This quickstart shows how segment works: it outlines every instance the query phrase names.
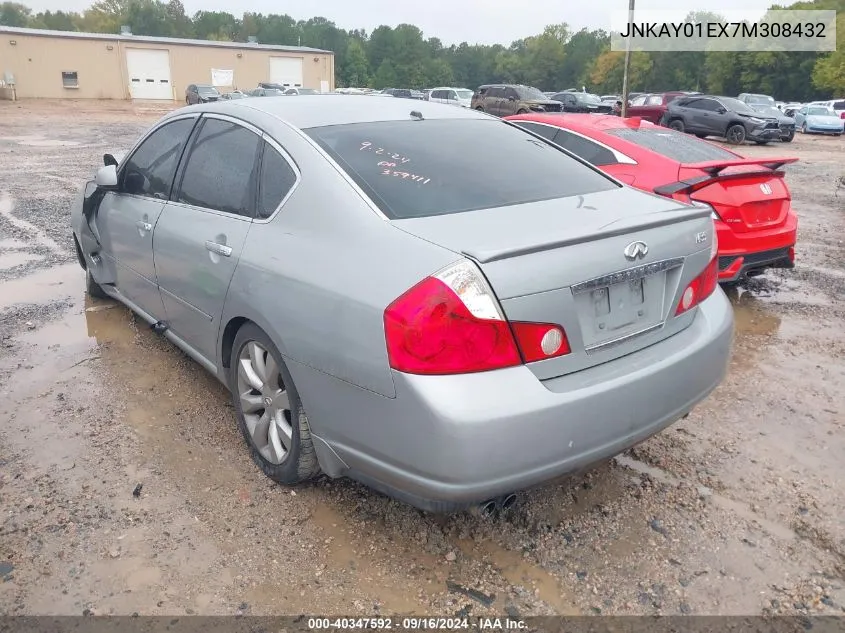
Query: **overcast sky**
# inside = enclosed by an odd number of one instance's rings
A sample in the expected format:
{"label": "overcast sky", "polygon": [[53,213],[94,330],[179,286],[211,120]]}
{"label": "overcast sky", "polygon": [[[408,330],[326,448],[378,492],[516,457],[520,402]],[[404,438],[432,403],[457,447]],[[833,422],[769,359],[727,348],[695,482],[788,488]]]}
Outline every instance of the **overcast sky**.
{"label": "overcast sky", "polygon": [[[402,23],[413,23],[422,29],[426,37],[438,37],[447,45],[464,41],[489,44],[495,43],[510,44],[513,40],[539,33],[546,24],[565,22],[576,30],[583,27],[610,29],[610,12],[628,9],[626,0],[347,0],[283,0],[252,0],[246,5],[230,0],[181,0],[190,15],[199,10],[223,10],[240,16],[247,5],[251,11],[266,13],[286,13],[299,20],[315,16],[315,7],[319,7],[319,14],[333,21],[343,29],[364,28],[369,31],[382,24],[393,26]],[[705,10],[714,11],[736,9],[738,4],[745,10],[759,9],[761,13],[772,4],[772,0],[707,0],[638,0],[636,8],[646,10]],[[87,0],[20,0],[38,12],[45,9],[82,10],[92,3]]]}

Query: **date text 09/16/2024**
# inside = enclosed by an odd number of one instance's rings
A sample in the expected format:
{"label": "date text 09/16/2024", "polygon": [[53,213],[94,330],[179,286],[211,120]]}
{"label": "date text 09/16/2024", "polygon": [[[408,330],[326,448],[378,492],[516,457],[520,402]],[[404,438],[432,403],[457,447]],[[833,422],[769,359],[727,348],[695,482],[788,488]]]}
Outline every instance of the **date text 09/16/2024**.
{"label": "date text 09/16/2024", "polygon": [[307,624],[309,630],[353,630],[357,629],[366,630],[430,630],[434,631],[465,630],[521,630],[527,627],[522,620],[496,617],[488,618],[481,617],[473,618],[450,617],[446,618],[434,617],[408,617],[397,619],[385,617],[375,618],[309,618]]}

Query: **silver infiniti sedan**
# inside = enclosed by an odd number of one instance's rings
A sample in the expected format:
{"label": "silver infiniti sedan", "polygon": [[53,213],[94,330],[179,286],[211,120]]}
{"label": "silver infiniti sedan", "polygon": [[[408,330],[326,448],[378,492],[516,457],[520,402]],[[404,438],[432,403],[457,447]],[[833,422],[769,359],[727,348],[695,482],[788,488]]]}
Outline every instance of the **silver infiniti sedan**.
{"label": "silver infiniti sedan", "polygon": [[238,423],[256,464],[272,479],[291,486],[318,475],[349,476],[425,510],[446,512],[497,499],[617,454],[679,419],[718,385],[726,371],[733,331],[732,308],[717,284],[717,245],[709,210],[633,190],[529,132],[482,113],[435,103],[359,96],[303,97],[295,99],[249,99],[183,108],[162,118],[123,158],[110,155],[72,207],[72,227],[89,294],[119,300],[211,372],[232,392]]}

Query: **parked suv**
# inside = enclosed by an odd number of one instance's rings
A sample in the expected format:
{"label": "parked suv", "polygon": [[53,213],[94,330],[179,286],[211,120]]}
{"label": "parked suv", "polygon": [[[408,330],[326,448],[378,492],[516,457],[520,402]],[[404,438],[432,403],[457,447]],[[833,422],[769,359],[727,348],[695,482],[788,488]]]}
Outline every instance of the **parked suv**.
{"label": "parked suv", "polygon": [[190,84],[186,90],[186,104],[192,105],[217,101],[220,99],[220,94],[214,86],[199,84]]}
{"label": "parked suv", "polygon": [[768,117],[772,117],[778,119],[780,130],[780,140],[784,142],[791,142],[795,135],[796,127],[796,123],[794,118],[787,115],[776,107],[768,105],[752,104],[751,107],[762,115]]}
{"label": "parked suv", "polygon": [[471,107],[476,110],[503,117],[518,114],[524,114],[530,112],[559,112],[563,109],[560,102],[548,98],[536,88],[522,85],[504,84],[481,85],[471,99]]}
{"label": "parked suv", "polygon": [[729,143],[738,145],[748,140],[763,144],[779,139],[781,135],[780,127],[778,119],[758,112],[745,103],[734,98],[719,96],[699,95],[680,98],[670,102],[662,123],[673,129],[694,134],[700,138],[711,136],[724,137]]}

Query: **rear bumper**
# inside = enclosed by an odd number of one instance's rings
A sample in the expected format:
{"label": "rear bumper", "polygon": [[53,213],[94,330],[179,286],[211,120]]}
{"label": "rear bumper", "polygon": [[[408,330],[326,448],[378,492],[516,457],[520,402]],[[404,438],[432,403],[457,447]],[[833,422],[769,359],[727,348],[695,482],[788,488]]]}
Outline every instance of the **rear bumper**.
{"label": "rear bumper", "polygon": [[767,268],[792,268],[794,264],[794,246],[797,240],[797,217],[791,210],[784,225],[773,229],[735,233],[724,222],[716,222],[719,251],[719,282],[732,282]]}
{"label": "rear bumper", "polygon": [[731,282],[759,273],[768,268],[794,268],[794,247],[789,247],[778,249],[748,254],[740,256],[719,256],[719,283]]}
{"label": "rear bumper", "polygon": [[[524,366],[461,376],[415,376],[394,372],[396,399],[383,398],[351,387],[314,399],[316,432],[350,468],[345,474],[420,508],[432,511],[450,511],[551,480],[619,453],[653,435],[686,414],[721,382],[726,370],[733,333],[733,311],[721,289],[700,306],[690,327],[659,343],[616,360],[542,383]],[[305,401],[310,420],[312,403]],[[332,415],[336,423],[326,424]]]}

